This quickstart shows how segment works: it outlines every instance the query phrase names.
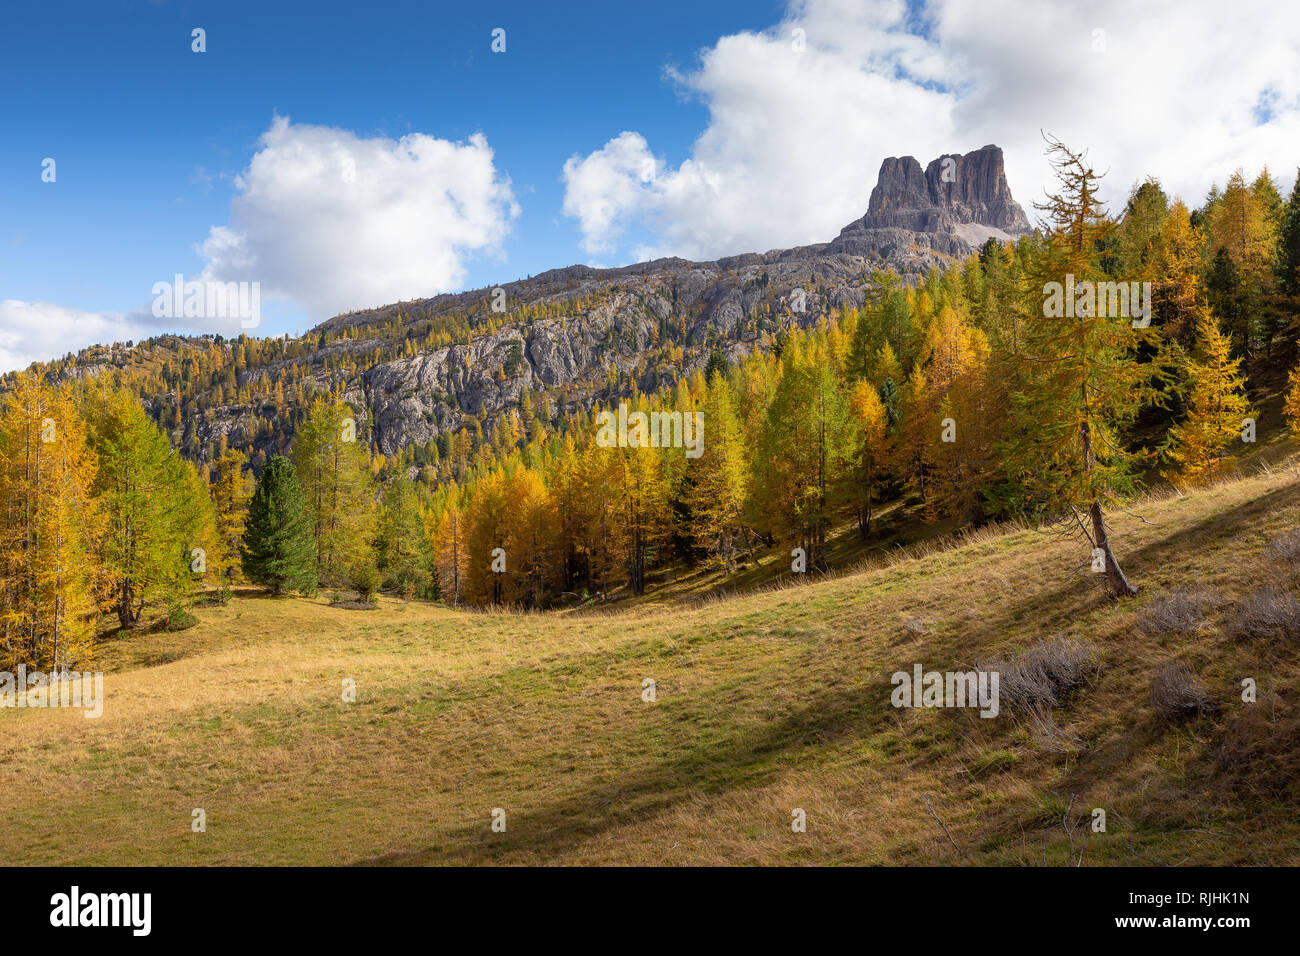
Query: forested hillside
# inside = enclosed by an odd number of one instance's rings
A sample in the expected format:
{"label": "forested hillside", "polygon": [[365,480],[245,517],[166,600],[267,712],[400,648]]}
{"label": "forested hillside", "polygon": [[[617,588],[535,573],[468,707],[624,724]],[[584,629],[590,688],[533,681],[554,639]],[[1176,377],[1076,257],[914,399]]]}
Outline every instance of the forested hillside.
{"label": "forested hillside", "polygon": [[[163,339],[96,350],[5,378],[0,425],[0,558],[4,658],[46,665],[86,654],[99,611],[133,628],[151,603],[167,607],[174,627],[186,627],[196,593],[246,580],[280,591],[349,590],[364,604],[380,588],[457,603],[543,606],[645,592],[657,569],[705,564],[730,577],[753,563],[758,547],[789,551],[792,574],[829,569],[828,536],[849,523],[870,542],[882,509],[906,507],[916,520],[956,527],[1010,516],[1071,527],[1117,596],[1135,592],[1106,515],[1152,481],[1201,484],[1228,472],[1260,435],[1300,429],[1296,335],[1300,304],[1300,184],[1284,200],[1270,172],[1234,173],[1195,210],[1148,178],[1112,216],[1096,201],[1098,178],[1085,158],[1055,143],[1048,152],[1061,186],[1039,209],[1043,228],[1016,240],[991,238],[973,255],[914,279],[867,269],[870,259],[820,248],[702,264],[661,261],[604,273],[577,267],[503,287],[506,312],[493,311],[493,289],[338,317],[302,339]],[[667,421],[703,423],[696,450],[668,428],[652,448],[638,414],[657,412]],[[1134,292],[1121,314],[1104,306],[1106,282]]]}

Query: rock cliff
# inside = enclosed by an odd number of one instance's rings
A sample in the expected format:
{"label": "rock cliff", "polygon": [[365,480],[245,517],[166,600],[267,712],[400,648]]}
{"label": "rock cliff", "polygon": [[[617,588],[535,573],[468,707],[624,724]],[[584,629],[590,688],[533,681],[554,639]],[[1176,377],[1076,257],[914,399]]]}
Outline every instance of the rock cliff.
{"label": "rock cliff", "polygon": [[992,144],[964,155],[946,154],[931,161],[924,170],[912,155],[884,159],[865,215],[844,228],[826,250],[893,261],[900,272],[920,271],[943,259],[968,255],[990,238],[1009,240],[1031,231],[1022,207],[1012,197],[1006,180],[1002,150]]}

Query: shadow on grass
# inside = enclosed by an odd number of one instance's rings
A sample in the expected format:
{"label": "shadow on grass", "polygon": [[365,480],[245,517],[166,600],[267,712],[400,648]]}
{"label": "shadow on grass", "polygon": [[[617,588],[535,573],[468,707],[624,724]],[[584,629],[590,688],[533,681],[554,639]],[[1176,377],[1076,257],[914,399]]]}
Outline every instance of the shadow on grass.
{"label": "shadow on grass", "polygon": [[[683,738],[672,745],[673,751],[687,756],[662,761],[630,778],[597,785],[532,812],[509,813],[507,833],[491,834],[486,811],[481,825],[461,827],[433,847],[357,861],[362,865],[419,865],[479,862],[509,862],[512,856],[556,858],[607,831],[648,820],[702,793],[720,793],[737,786],[754,787],[769,782],[794,765],[801,753],[850,737],[862,737],[880,730],[890,708],[887,683],[860,684],[816,697],[782,719],[759,727],[738,728],[713,745],[701,747],[697,739]],[[693,701],[688,709],[663,707],[653,716],[659,733],[690,733],[692,719],[736,709],[720,692]]]}

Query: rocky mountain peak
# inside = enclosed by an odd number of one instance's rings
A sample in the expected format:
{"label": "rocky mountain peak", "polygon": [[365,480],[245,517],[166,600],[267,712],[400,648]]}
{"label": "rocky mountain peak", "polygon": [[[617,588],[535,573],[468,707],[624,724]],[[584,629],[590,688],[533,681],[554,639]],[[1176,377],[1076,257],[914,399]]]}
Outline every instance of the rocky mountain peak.
{"label": "rocky mountain peak", "polygon": [[963,154],[944,154],[931,161],[924,170],[914,156],[888,157],[882,163],[866,215],[845,227],[828,248],[835,251],[895,260],[903,249],[928,250],[940,257],[959,257],[969,253],[989,238],[1008,239],[1031,231],[1023,209],[1013,198],[1006,180],[1002,150],[994,144]]}

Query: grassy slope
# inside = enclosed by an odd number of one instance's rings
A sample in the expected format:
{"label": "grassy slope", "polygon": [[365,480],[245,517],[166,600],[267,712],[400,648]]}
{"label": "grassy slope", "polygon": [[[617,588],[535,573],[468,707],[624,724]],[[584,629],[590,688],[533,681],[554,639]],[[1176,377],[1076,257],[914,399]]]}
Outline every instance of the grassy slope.
{"label": "grassy slope", "polygon": [[[611,614],[463,614],[434,606],[386,601],[378,612],[342,611],[317,602],[245,596],[201,613],[202,625],[180,635],[136,634],[102,646],[108,705],[97,722],[66,711],[0,710],[0,853],[11,863],[797,863],[804,862],[1061,864],[1069,853],[1061,818],[1073,793],[1076,816],[1104,806],[1109,830],[1088,840],[1085,863],[1300,863],[1298,808],[1300,647],[1233,638],[1223,620],[1276,569],[1263,554],[1268,539],[1300,523],[1300,473],[1289,467],[1187,496],[1145,501],[1114,517],[1116,547],[1143,594],[1120,606],[1104,599],[1077,543],[1035,531],[985,531],[948,550],[801,585],[715,601],[635,605]],[[1104,662],[1099,678],[1056,717],[1077,745],[1055,745],[1009,715],[988,722],[964,711],[898,711],[889,706],[889,674],[900,668],[959,669],[1064,630],[1093,642]],[[1189,664],[1224,705],[1222,715],[1171,728],[1155,721],[1147,697],[1151,674],[1170,657]],[[1200,634],[1145,638],[1133,626],[1134,614],[1157,597],[1184,582],[1211,585],[1223,599]],[[1249,710],[1234,694],[1243,675],[1258,679],[1261,701]],[[658,703],[642,703],[639,685],[648,676],[658,682]],[[489,832],[493,807],[507,809],[507,833]],[[208,833],[189,832],[194,807],[207,810]],[[339,699],[344,677],[358,681],[357,703]],[[794,807],[807,811],[808,832],[790,832]],[[926,799],[953,835],[951,843],[926,807]],[[925,622],[921,635],[901,627],[911,617]],[[1229,761],[1218,757],[1227,736],[1235,740]]]}

